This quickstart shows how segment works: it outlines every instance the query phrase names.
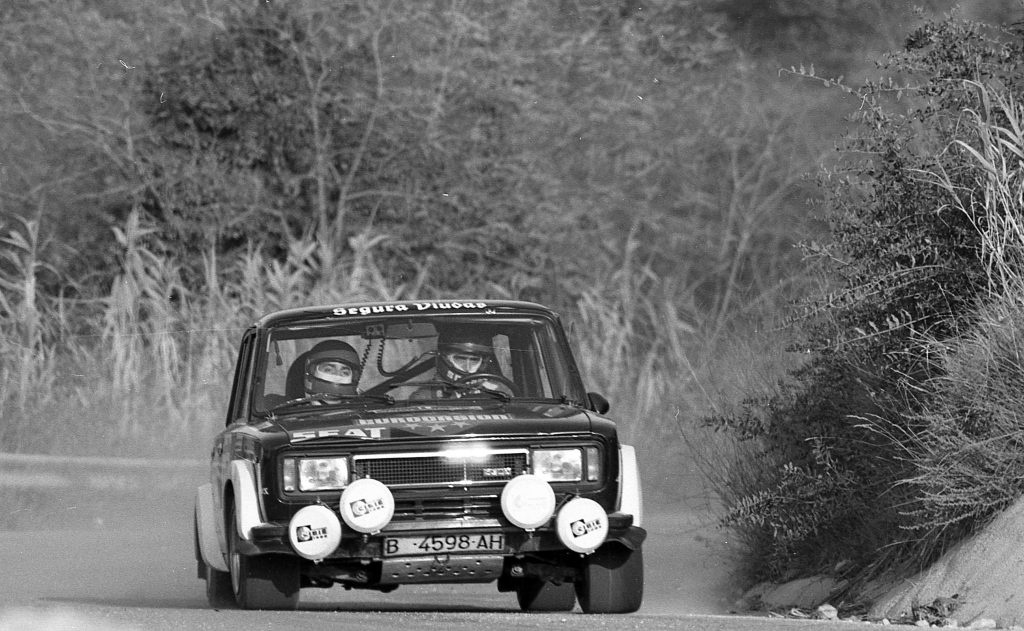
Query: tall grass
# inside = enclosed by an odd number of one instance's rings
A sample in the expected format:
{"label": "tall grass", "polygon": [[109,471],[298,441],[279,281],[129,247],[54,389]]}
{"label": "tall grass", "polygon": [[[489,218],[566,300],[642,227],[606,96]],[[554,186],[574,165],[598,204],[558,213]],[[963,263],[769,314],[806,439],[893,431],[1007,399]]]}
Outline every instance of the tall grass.
{"label": "tall grass", "polygon": [[725,484],[744,460],[736,456],[740,447],[732,437],[701,426],[702,419],[752,392],[769,391],[774,378],[795,364],[792,355],[784,351],[772,325],[772,314],[782,313],[783,295],[759,297],[766,302],[763,316],[738,319],[733,312],[727,320],[691,308],[692,291],[677,279],[658,276],[635,255],[637,244],[630,238],[625,241],[621,254],[612,258],[618,263],[583,291],[572,314],[574,338],[579,342],[578,357],[589,388],[605,395],[612,404],[610,415],[617,420],[621,436],[639,450],[646,488],[653,496],[716,510]]}
{"label": "tall grass", "polygon": [[1007,298],[1015,295],[1024,276],[1024,108],[1009,91],[990,85],[967,82],[980,96],[981,106],[980,111],[969,111],[971,126],[977,137],[977,147],[965,141],[957,141],[954,146],[966,155],[966,162],[973,165],[980,173],[981,187],[965,190],[956,186],[946,172],[935,174],[937,182],[950,193],[955,207],[971,219],[982,237],[983,255],[994,299]]}
{"label": "tall grass", "polygon": [[13,409],[21,414],[16,417],[4,415],[6,420],[0,432],[4,442],[20,442],[25,434],[33,431],[20,419],[34,404],[36,397],[33,393],[53,389],[54,357],[44,346],[43,326],[38,295],[38,275],[48,268],[40,256],[41,247],[38,220],[19,219],[19,226],[0,239],[0,262],[7,273],[0,277],[0,311],[9,314],[0,333],[0,354],[5,360],[0,365],[0,409]]}
{"label": "tall grass", "polygon": [[[70,307],[58,297],[37,295],[37,281],[44,267],[37,257],[37,225],[29,221],[3,239],[0,316],[0,411],[3,417],[2,450],[32,452],[114,454],[165,454],[170,450],[201,450],[222,423],[238,340],[243,329],[264,312],[307,304],[401,297],[400,292],[386,286],[372,259],[373,240],[357,241],[355,254],[342,264],[327,245],[310,239],[294,241],[283,261],[266,261],[255,247],[237,260],[221,261],[211,254],[205,259],[206,283],[202,292],[188,291],[174,262],[151,249],[152,233],[133,213],[115,235],[120,251],[120,273],[101,298]],[[325,275],[321,261],[331,260],[331,275]]]}
{"label": "tall grass", "polygon": [[[725,350],[735,343],[734,314],[751,308],[740,288],[766,293],[756,310],[773,311],[770,293],[803,220],[795,176],[807,159],[803,139],[814,136],[787,114],[807,108],[807,93],[780,97],[742,63],[729,62],[720,73],[682,73],[695,81],[683,99],[643,97],[635,103],[620,98],[623,77],[669,97],[686,81],[645,82],[626,69],[636,62],[647,68],[653,57],[608,46],[602,37],[585,37],[570,46],[574,55],[610,54],[614,64],[596,65],[575,79],[559,63],[518,87],[559,96],[531,101],[527,116],[505,123],[504,100],[526,103],[518,92],[491,94],[512,140],[499,142],[501,170],[489,154],[475,180],[463,186],[477,199],[502,198],[494,209],[541,208],[524,230],[565,232],[564,243],[619,241],[618,224],[645,216],[653,243],[630,241],[607,261],[588,260],[577,251],[566,257],[590,285],[567,301],[589,386],[608,395],[625,437],[642,449],[647,476],[677,494],[680,472],[695,478],[701,460],[714,458],[694,427],[744,368],[772,363],[771,353],[734,367]],[[154,242],[156,234],[132,215],[116,234],[120,269],[116,281],[87,303],[36,296],[32,247],[0,246],[18,262],[0,266],[0,274],[13,285],[1,307],[0,408],[5,428],[29,427],[27,432],[5,430],[0,450],[115,453],[205,444],[221,423],[240,332],[256,317],[271,310],[307,304],[433,296],[429,270],[398,280],[386,276],[382,249],[402,252],[384,239],[419,237],[423,224],[395,229],[390,237],[369,233],[351,235],[342,248],[326,235],[309,234],[274,246],[286,255],[269,261],[257,245],[230,259],[202,253],[203,283],[195,288],[195,261],[170,260]],[[138,164],[177,164],[178,141],[148,145],[153,123],[144,113],[151,85],[144,78],[179,56],[162,54],[186,40],[180,34],[219,31],[249,7],[225,5],[195,15],[176,5],[144,2],[108,25],[97,11],[86,20],[68,20],[55,4],[11,25],[9,47],[29,76],[48,76],[47,89],[18,107],[40,126],[47,151],[76,146],[85,158],[67,165],[68,181],[95,183],[95,208],[114,207],[141,184],[194,211],[191,193],[175,197],[157,181],[136,181]],[[559,265],[546,266],[518,247],[532,240],[508,241],[526,263],[522,276],[504,275],[506,286],[483,285],[477,295],[514,297],[532,289],[555,295]],[[566,58],[562,24],[537,31],[535,21],[509,21],[528,25],[526,39],[508,38],[513,67],[528,59]],[[434,69],[444,69],[438,95],[478,92],[477,79],[457,88],[458,63],[428,56],[413,64],[431,95]],[[402,87],[382,102],[401,116],[419,111],[423,101]],[[417,190],[437,175],[435,159],[399,178],[397,189]],[[77,191],[41,173],[36,178],[57,190],[63,213],[86,205]],[[194,184],[216,200],[225,190],[214,173]],[[287,194],[279,199],[282,222],[305,207]],[[348,49],[325,32],[325,39],[306,52]],[[637,250],[661,258],[661,276],[637,259]],[[511,179],[494,190],[485,172],[505,171]],[[36,21],[43,36],[21,42],[20,32]],[[55,74],[49,65],[72,58],[71,74]],[[103,75],[84,70],[92,57],[105,62]],[[235,183],[235,164],[227,159],[222,180]],[[193,154],[182,152],[183,168],[193,174]],[[450,146],[464,142],[463,129],[453,129]],[[532,142],[544,130],[561,142]],[[250,147],[239,144],[234,150],[248,164]],[[585,11],[599,34],[600,12]],[[53,54],[39,55],[32,42],[54,48]],[[316,185],[325,183],[317,150]],[[485,51],[474,44],[461,52],[475,56]],[[504,216],[487,209],[482,215],[491,222]],[[188,288],[177,265],[188,265]],[[398,40],[398,52],[419,44]],[[582,82],[565,95],[566,80]]]}
{"label": "tall grass", "polygon": [[[204,283],[200,290],[189,291],[175,262],[159,255],[154,233],[133,214],[116,232],[121,272],[100,299],[73,305],[52,296],[41,298],[30,292],[43,268],[33,259],[35,227],[28,223],[4,241],[5,269],[1,327],[4,354],[0,357],[0,376],[4,377],[0,405],[4,421],[2,450],[72,454],[187,454],[202,458],[211,436],[222,427],[238,341],[244,328],[262,314],[280,308],[361,300],[415,298],[431,290],[419,277],[398,285],[383,276],[373,250],[380,240],[367,234],[351,239],[343,255],[330,244],[311,237],[289,243],[283,260],[266,260],[257,247],[229,261],[208,253],[203,259]],[[676,499],[699,492],[702,463],[717,458],[712,442],[699,436],[695,421],[710,411],[741,368],[729,363],[730,354],[703,347],[711,324],[697,321],[679,306],[687,301],[681,286],[654,274],[632,255],[637,243],[627,242],[623,252],[579,299],[572,313],[566,313],[589,388],[607,395],[624,439],[636,445],[643,455],[644,475],[652,496]],[[754,373],[759,362],[741,360]]]}
{"label": "tall grass", "polygon": [[977,172],[977,187],[959,188],[945,172],[925,175],[948,191],[953,206],[972,220],[982,238],[982,260],[989,280],[988,292],[954,339],[930,340],[935,359],[942,367],[941,375],[927,384],[929,399],[916,429],[892,438],[904,447],[906,459],[913,465],[913,475],[902,482],[911,495],[906,508],[908,539],[915,541],[916,557],[927,559],[987,523],[990,518],[1024,494],[1024,364],[1024,107],[999,86],[973,84],[983,105],[978,112],[968,112],[975,142],[958,141],[954,148],[965,154],[965,163]]}

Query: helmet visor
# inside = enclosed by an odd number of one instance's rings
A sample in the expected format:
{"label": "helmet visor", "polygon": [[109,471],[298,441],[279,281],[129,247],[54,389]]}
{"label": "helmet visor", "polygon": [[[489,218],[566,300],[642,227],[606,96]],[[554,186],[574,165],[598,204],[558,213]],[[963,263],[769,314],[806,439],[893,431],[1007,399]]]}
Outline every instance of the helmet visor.
{"label": "helmet visor", "polygon": [[466,374],[472,374],[479,371],[483,363],[483,357],[477,354],[461,352],[450,352],[445,355],[446,361],[454,368],[460,372]]}
{"label": "helmet visor", "polygon": [[347,364],[343,362],[334,360],[323,360],[314,364],[309,374],[315,378],[329,383],[343,385],[349,385],[353,383],[354,373],[353,369]]}

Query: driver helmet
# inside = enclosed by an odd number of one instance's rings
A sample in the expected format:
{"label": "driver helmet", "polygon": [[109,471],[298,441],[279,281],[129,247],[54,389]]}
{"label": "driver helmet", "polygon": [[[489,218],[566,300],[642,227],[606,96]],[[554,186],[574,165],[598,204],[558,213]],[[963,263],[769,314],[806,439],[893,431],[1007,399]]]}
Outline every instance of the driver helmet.
{"label": "driver helmet", "polygon": [[490,335],[468,330],[453,329],[441,331],[438,338],[437,347],[438,354],[437,369],[439,377],[447,382],[454,383],[474,374],[495,373],[497,365]]}
{"label": "driver helmet", "polygon": [[361,367],[357,353],[351,345],[337,340],[326,340],[315,345],[306,356],[304,372],[304,386],[307,394],[322,394],[332,396],[348,396],[355,395],[361,372]]}

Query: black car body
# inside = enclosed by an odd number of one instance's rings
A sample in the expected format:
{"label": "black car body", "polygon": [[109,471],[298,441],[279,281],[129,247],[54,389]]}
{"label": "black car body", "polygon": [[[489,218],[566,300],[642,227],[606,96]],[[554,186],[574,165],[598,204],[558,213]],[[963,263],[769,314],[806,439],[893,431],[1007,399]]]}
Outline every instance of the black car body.
{"label": "black car body", "polygon": [[522,610],[569,611],[578,601],[583,612],[625,613],[639,609],[643,595],[642,502],[636,453],[620,443],[604,397],[585,390],[558,315],[543,306],[524,302],[473,300],[468,301],[368,303],[287,310],[265,316],[246,331],[241,342],[225,428],[214,440],[209,481],[197,490],[195,518],[196,560],[212,606],[289,610],[297,605],[300,587],[340,586],[388,591],[407,583],[496,582],[500,591],[516,591]]}

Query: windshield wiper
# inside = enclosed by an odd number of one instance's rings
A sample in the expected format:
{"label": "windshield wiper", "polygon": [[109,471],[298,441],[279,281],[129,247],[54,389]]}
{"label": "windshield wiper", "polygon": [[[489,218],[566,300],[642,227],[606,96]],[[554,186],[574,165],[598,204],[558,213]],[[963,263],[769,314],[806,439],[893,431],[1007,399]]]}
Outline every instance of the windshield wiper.
{"label": "windshield wiper", "polygon": [[322,406],[331,406],[342,405],[357,401],[360,399],[367,399],[381,401],[390,405],[395,405],[395,399],[389,394],[364,394],[336,396],[319,393],[314,393],[286,401],[267,410],[267,414],[269,414],[306,404],[318,404]]}
{"label": "windshield wiper", "polygon": [[473,394],[480,393],[489,395],[504,402],[508,402],[512,400],[512,396],[506,392],[499,390],[493,390],[474,385],[459,383],[446,384],[447,385],[461,392],[465,392]]}
{"label": "windshield wiper", "polygon": [[[453,383],[445,381],[434,380],[430,381],[411,382],[405,385],[428,386],[434,386],[443,388],[447,388],[471,394],[482,393],[489,395],[503,402],[507,402],[511,401],[513,397],[504,391],[482,388],[477,385],[473,385],[460,383]],[[424,399],[427,400],[458,400],[463,397],[442,397],[439,399]]]}
{"label": "windshield wiper", "polygon": [[362,394],[354,395],[353,399],[369,399],[383,402],[389,405],[395,405],[396,400],[392,395],[387,393],[375,394],[364,393]]}
{"label": "windshield wiper", "polygon": [[317,402],[324,402],[326,396],[322,394],[311,394],[285,401],[265,411],[269,414],[279,411],[299,406],[303,404],[307,404]]}

